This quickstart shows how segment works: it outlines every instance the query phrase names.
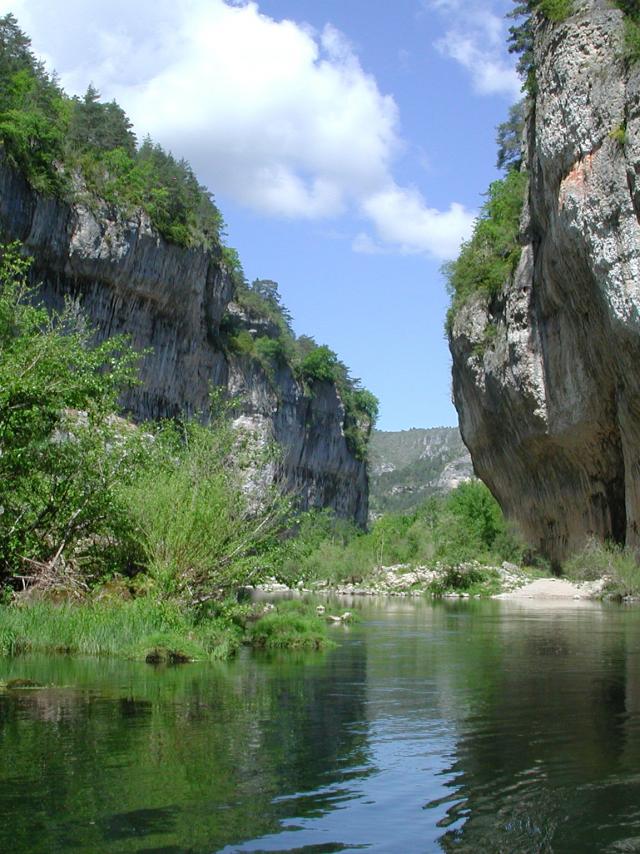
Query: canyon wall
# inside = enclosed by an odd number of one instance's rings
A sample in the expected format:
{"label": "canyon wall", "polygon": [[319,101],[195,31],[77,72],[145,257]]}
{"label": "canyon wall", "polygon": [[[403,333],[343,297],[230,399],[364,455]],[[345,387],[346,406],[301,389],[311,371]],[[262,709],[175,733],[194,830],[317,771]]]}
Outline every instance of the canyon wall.
{"label": "canyon wall", "polygon": [[[354,455],[344,435],[345,409],[334,383],[316,382],[306,389],[286,365],[269,375],[256,359],[228,351],[224,346],[219,324],[230,313],[254,335],[256,319],[247,317],[232,302],[234,287],[219,253],[170,245],[158,235],[143,212],[137,210],[128,215],[94,198],[71,204],[35,193],[16,171],[0,160],[0,226],[3,241],[19,240],[34,258],[33,277],[47,306],[59,309],[67,298],[77,302],[101,338],[126,333],[137,350],[148,351],[139,364],[141,384],[126,394],[122,405],[137,420],[207,412],[211,386],[224,388],[238,398],[238,423],[254,431],[263,441],[274,441],[281,447],[281,458],[272,471],[300,501],[302,507],[327,507],[364,525],[368,510],[368,484],[366,464]],[[269,334],[266,320],[258,334]]]}
{"label": "canyon wall", "polygon": [[522,252],[517,270],[499,295],[490,299],[477,294],[458,310],[451,327],[450,346],[453,357],[453,389],[463,437],[471,453],[476,473],[484,480],[529,541],[557,564],[592,536],[640,547],[640,73],[640,64],[625,61],[623,14],[605,0],[575,0],[571,17],[555,24],[534,13],[534,59],[538,89],[530,104],[523,162],[531,180],[521,222]]}

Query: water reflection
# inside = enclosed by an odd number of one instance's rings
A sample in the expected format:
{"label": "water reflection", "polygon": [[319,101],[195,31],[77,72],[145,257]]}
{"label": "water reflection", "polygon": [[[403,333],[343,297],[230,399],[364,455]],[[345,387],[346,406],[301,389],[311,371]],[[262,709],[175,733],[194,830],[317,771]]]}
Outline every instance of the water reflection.
{"label": "water reflection", "polygon": [[426,603],[398,600],[360,603],[365,622],[341,637],[341,647],[326,654],[298,658],[243,655],[236,663],[163,669],[125,663],[29,658],[0,662],[0,680],[24,676],[50,686],[41,690],[0,693],[0,850],[121,852],[396,851],[528,852],[640,850],[640,610],[588,606],[542,608],[504,602]]}

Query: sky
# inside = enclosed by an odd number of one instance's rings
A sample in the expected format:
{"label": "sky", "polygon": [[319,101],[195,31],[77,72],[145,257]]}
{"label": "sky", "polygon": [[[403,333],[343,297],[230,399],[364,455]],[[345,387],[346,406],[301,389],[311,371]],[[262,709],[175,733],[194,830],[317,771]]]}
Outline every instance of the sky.
{"label": "sky", "polygon": [[488,184],[497,178],[495,129],[520,95],[520,84],[505,46],[510,0],[135,0],[0,0],[0,13],[13,12],[32,41],[33,49],[58,76],[68,94],[82,94],[91,82],[107,100],[116,99],[129,114],[139,139],[147,134],[179,157],[185,157],[212,193],[227,223],[227,243],[238,250],[247,279],[276,279],[297,331],[329,345],[381,402],[379,429],[392,430],[458,424],[451,398],[450,359],[443,329],[448,300],[441,268],[468,236]]}

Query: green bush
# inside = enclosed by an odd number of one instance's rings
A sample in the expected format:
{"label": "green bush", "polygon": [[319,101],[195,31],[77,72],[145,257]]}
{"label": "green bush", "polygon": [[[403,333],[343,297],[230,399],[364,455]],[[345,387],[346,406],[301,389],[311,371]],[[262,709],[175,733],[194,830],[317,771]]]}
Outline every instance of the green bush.
{"label": "green bush", "polygon": [[528,183],[527,173],[511,170],[504,178],[491,184],[471,239],[463,244],[458,258],[446,265],[443,269],[451,299],[451,307],[448,312],[446,326],[450,334],[455,315],[473,294],[481,293],[488,299],[498,294],[515,270],[520,259],[521,247],[518,241],[519,222]]}
{"label": "green bush", "polygon": [[625,146],[628,140],[626,128],[624,125],[620,125],[609,132],[608,136],[613,140],[621,146]]}
{"label": "green bush", "polygon": [[561,22],[567,19],[573,12],[573,0],[539,0],[536,4],[537,9],[549,20],[553,22]]}
{"label": "green bush", "polygon": [[152,463],[145,466],[121,493],[138,536],[147,570],[159,595],[195,604],[212,596],[221,596],[244,584],[257,581],[271,566],[271,552],[276,550],[282,533],[289,523],[289,502],[272,486],[251,487],[251,481],[267,463],[265,452],[257,450],[251,436],[240,437],[225,419],[220,419],[208,428],[191,421],[178,428],[167,423],[156,435]]}
{"label": "green bush", "polygon": [[614,598],[640,597],[640,568],[637,558],[633,552],[613,543],[603,544],[594,539],[588,542],[582,551],[572,556],[563,566],[563,573],[573,579],[591,581],[606,578],[604,592]]}
{"label": "green bush", "polygon": [[63,313],[50,315],[34,302],[34,296],[27,284],[29,262],[21,257],[17,245],[0,247],[0,508],[0,582],[20,573],[32,576],[40,564],[50,566],[73,557],[77,562],[106,549],[114,536],[122,538],[128,526],[117,497],[117,488],[131,477],[142,450],[134,435],[111,417],[120,391],[134,380],[137,356],[122,339],[113,339],[97,345],[92,332],[74,306],[69,304]]}

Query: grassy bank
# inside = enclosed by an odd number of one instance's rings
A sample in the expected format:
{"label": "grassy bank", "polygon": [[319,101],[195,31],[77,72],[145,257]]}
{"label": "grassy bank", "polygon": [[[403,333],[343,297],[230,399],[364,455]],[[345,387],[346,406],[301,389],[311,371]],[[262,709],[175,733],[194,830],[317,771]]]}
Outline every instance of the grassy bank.
{"label": "grassy bank", "polygon": [[635,554],[630,550],[611,543],[605,545],[594,540],[588,542],[583,550],[569,559],[563,567],[564,574],[570,579],[580,581],[590,581],[605,579],[602,593],[605,598],[621,600],[640,598],[640,568]]}
{"label": "grassy bank", "polygon": [[194,660],[220,660],[231,657],[243,643],[266,649],[318,649],[330,644],[325,623],[316,616],[312,606],[299,604],[296,608],[283,603],[271,611],[259,606],[219,603],[206,613],[188,613],[173,604],[145,598],[130,601],[59,604],[40,602],[21,606],[13,605],[0,607],[0,655],[13,656],[33,652],[82,656],[113,656],[156,663],[161,662],[177,663]]}

